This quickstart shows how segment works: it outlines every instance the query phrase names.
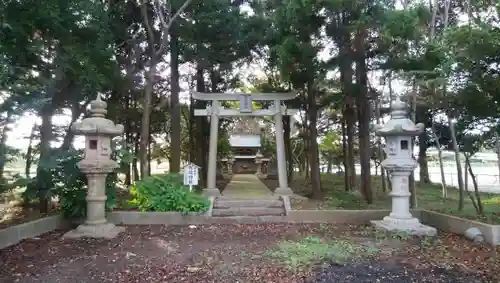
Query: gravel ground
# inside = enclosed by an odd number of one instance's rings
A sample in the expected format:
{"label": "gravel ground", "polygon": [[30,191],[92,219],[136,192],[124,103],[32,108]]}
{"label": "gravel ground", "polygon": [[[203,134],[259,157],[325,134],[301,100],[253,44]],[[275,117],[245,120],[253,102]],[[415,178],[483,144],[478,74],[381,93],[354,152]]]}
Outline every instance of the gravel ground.
{"label": "gravel ground", "polygon": [[[374,233],[365,226],[337,226],[321,224],[255,224],[249,225],[149,226],[127,226],[127,231],[113,240],[84,239],[80,240],[64,240],[60,237],[66,231],[57,231],[24,241],[16,245],[0,251],[0,282],[93,282],[245,282],[496,282],[486,277],[500,272],[499,262],[490,259],[492,251],[485,247],[477,246],[453,235],[443,234],[433,242],[421,239],[399,240],[394,238],[376,239]],[[270,258],[268,253],[285,240],[296,241],[313,236],[326,240],[345,239],[360,245],[376,247],[378,253],[341,265],[319,260],[313,265],[292,269],[285,262]]]}

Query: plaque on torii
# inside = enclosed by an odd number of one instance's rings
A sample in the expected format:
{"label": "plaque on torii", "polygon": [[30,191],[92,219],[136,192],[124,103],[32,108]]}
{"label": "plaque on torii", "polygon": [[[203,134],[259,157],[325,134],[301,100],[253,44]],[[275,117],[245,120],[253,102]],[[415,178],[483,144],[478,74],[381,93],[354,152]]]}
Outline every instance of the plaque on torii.
{"label": "plaque on torii", "polygon": [[252,99],[251,94],[240,94],[240,110],[239,108],[240,113],[252,113]]}

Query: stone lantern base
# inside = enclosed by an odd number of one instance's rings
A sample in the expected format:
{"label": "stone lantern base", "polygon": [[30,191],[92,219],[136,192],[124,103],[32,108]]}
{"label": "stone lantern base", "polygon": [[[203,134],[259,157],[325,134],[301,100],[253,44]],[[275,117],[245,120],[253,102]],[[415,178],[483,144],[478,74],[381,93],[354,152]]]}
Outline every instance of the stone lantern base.
{"label": "stone lantern base", "polygon": [[63,237],[66,238],[72,239],[85,237],[90,238],[100,238],[111,239],[117,237],[120,233],[125,231],[125,227],[118,227],[111,223],[104,223],[102,224],[93,225],[85,224],[79,225],[77,228],[66,233]]}
{"label": "stone lantern base", "polygon": [[437,232],[435,228],[422,224],[417,218],[401,219],[394,218],[389,216],[385,216],[383,220],[375,220],[371,221],[372,225],[378,230],[389,232],[405,232],[410,235],[423,236],[427,236],[431,237],[436,236]]}

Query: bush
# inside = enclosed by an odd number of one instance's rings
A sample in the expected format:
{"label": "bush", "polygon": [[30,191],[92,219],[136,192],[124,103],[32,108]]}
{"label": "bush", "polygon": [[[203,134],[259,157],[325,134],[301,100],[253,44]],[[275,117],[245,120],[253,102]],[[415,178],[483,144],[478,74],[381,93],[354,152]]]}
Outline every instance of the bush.
{"label": "bush", "polygon": [[[78,162],[82,159],[84,154],[83,151],[75,151],[65,155],[61,156],[52,175],[55,190],[55,194],[59,197],[59,203],[62,214],[65,218],[76,219],[86,217],[87,205],[85,198],[87,193],[87,178],[85,174],[81,172],[77,165]],[[107,175],[106,182],[106,194],[107,198],[105,204],[106,211],[112,210],[116,205],[116,186],[117,178],[116,173],[111,173]]]}
{"label": "bush", "polygon": [[[60,208],[62,213],[65,218],[75,219],[82,218],[86,216],[87,209],[87,205],[85,197],[87,193],[86,178],[85,176],[82,177],[85,178],[85,182],[83,186],[65,187],[60,187],[58,194],[60,199],[59,202]],[[116,207],[116,180],[117,178],[115,173],[112,173],[107,176],[106,181],[106,194],[107,198],[105,203],[105,207],[106,211],[110,211]]]}
{"label": "bush", "polygon": [[[48,163],[43,165],[39,170],[43,170],[45,174],[39,174],[41,178],[45,178],[46,187],[52,188],[45,192],[47,198],[56,197],[59,199],[59,203],[62,215],[66,218],[73,219],[82,218],[86,216],[86,207],[87,180],[86,175],[81,172],[77,164],[83,157],[84,153],[80,150],[74,150],[67,152],[54,154]],[[106,183],[106,191],[107,199],[105,204],[108,211],[112,209],[116,206],[116,186],[117,178],[116,173],[112,173],[107,176]],[[37,201],[37,195],[39,192],[37,185],[40,181],[35,178],[25,179],[25,182],[18,182],[20,186],[26,186],[26,191],[22,194],[25,204]]]}
{"label": "bush", "polygon": [[208,210],[210,204],[208,200],[193,192],[190,192],[188,187],[184,186],[179,174],[169,174],[165,175],[158,175],[147,177],[139,181],[132,187],[130,191],[132,198],[128,203],[142,211],[152,211],[165,212],[172,211],[185,213],[194,212],[204,212]]}

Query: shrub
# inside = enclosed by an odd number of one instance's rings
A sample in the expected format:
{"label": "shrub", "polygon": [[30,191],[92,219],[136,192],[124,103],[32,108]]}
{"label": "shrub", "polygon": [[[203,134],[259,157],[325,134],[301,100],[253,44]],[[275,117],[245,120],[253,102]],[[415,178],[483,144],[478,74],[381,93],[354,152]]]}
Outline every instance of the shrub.
{"label": "shrub", "polygon": [[[55,193],[59,198],[59,203],[62,214],[65,218],[76,219],[86,217],[87,207],[85,198],[87,193],[87,178],[85,174],[81,172],[77,165],[77,164],[83,157],[83,151],[75,151],[65,155],[61,156],[52,175],[55,189]],[[116,189],[117,177],[116,173],[111,173],[107,175],[105,187],[105,191],[107,198],[105,203],[105,207],[108,212],[116,206]]]}
{"label": "shrub", "polygon": [[[49,162],[43,165],[39,170],[43,170],[45,174],[40,174],[41,178],[46,178],[47,187],[52,188],[46,192],[48,198],[54,197],[58,198],[62,215],[66,218],[75,219],[86,217],[86,206],[87,180],[86,175],[81,172],[77,164],[83,157],[83,151],[79,150],[73,150],[68,152],[54,154]],[[106,191],[107,199],[105,204],[108,211],[112,209],[116,206],[116,186],[117,178],[116,173],[112,173],[107,176],[106,183]],[[35,176],[34,178],[26,179],[22,182],[18,181],[18,186],[26,186],[26,190],[23,194],[24,202],[29,203],[36,201],[39,193],[37,186],[38,181]]]}
{"label": "shrub", "polygon": [[165,175],[156,175],[144,178],[145,179],[139,181],[132,187],[130,191],[132,198],[128,203],[142,211],[157,211],[162,212],[173,211],[185,213],[194,212],[204,212],[208,210],[210,204],[208,200],[193,192],[190,192],[188,187],[184,186],[179,175],[173,173]]}

